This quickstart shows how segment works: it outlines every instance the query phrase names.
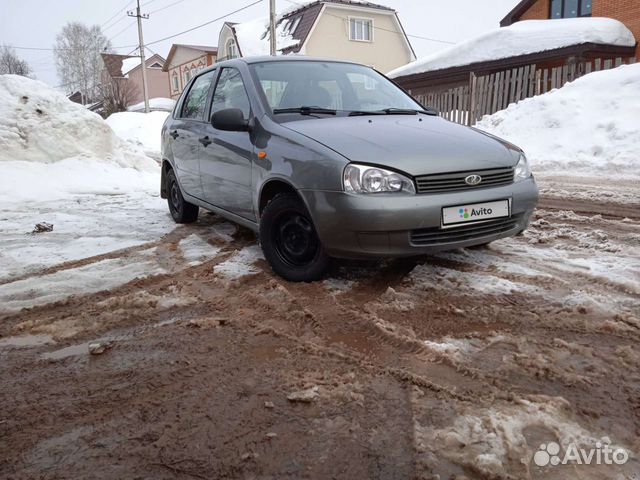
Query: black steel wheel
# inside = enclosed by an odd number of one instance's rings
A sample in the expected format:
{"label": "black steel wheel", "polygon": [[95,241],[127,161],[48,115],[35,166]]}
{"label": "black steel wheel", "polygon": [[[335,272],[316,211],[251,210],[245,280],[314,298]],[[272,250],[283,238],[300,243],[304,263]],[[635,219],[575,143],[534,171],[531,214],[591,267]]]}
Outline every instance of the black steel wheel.
{"label": "black steel wheel", "polygon": [[180,189],[177,179],[173,170],[170,170],[166,176],[168,198],[167,198],[169,210],[172,217],[176,223],[192,223],[196,221],[198,217],[199,207],[188,202],[184,198]]}
{"label": "black steel wheel", "polygon": [[293,194],[288,193],[278,195],[271,200],[264,209],[260,221],[260,239],[262,248],[266,258],[274,272],[288,280],[296,282],[310,282],[322,278],[329,265],[329,258],[325,253],[310,216],[300,198]]}

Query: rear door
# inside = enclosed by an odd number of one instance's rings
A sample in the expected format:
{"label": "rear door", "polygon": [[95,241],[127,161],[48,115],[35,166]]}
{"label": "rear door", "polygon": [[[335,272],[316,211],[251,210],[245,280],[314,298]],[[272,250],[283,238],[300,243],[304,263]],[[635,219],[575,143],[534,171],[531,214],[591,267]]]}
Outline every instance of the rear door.
{"label": "rear door", "polygon": [[172,122],[169,134],[172,139],[172,148],[177,175],[182,189],[188,194],[199,199],[203,199],[202,183],[200,179],[199,158],[199,152],[202,145],[199,140],[203,135],[206,111],[212,88],[212,81],[215,76],[215,71],[210,71],[199,76],[189,85],[189,90],[180,107],[177,118]]}
{"label": "rear door", "polygon": [[[217,130],[208,121],[206,125],[207,135],[212,143],[200,149],[200,168],[205,199],[207,202],[250,220],[256,220],[252,199],[252,163],[253,147],[249,132],[234,132]],[[226,67],[221,70],[213,95],[211,112],[229,108],[239,108],[247,121],[252,117],[250,103],[240,71],[236,68]]]}

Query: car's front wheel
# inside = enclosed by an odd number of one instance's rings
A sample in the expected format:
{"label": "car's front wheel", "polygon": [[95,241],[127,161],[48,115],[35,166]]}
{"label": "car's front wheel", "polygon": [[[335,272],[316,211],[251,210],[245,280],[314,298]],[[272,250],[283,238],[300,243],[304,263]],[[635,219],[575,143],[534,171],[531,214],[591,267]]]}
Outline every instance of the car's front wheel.
{"label": "car's front wheel", "polygon": [[310,216],[302,201],[294,194],[277,194],[266,206],[261,216],[260,223],[260,241],[265,257],[275,273],[290,281],[299,282],[309,282],[321,279],[329,267],[330,259],[323,248]]}
{"label": "car's front wheel", "polygon": [[199,207],[186,201],[183,196],[174,171],[170,170],[167,174],[166,178],[166,182],[168,197],[168,205],[170,213],[176,223],[192,223],[196,221],[198,217]]}

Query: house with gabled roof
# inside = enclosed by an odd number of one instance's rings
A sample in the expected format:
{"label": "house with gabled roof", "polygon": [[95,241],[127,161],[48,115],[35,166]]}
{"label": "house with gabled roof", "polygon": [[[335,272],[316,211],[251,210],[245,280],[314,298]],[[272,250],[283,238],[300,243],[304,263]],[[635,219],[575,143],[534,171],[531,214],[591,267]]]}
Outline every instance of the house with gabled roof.
{"label": "house with gabled roof", "polygon": [[167,57],[163,70],[168,73],[168,83],[170,91],[170,98],[174,99],[178,98],[189,81],[198,72],[212,65],[216,62],[218,51],[217,47],[201,45],[179,44],[173,44]]}
{"label": "house with gabled roof", "polygon": [[[143,101],[142,63],[139,56],[123,55],[108,53],[101,54],[103,62],[102,85],[118,86],[127,90],[126,100],[124,108]],[[165,59],[157,54],[145,58],[147,74],[148,98],[165,98],[169,97],[168,75],[163,70]]]}
{"label": "house with gabled roof", "polygon": [[[384,73],[415,59],[415,54],[396,11],[392,8],[365,1],[345,0],[316,0],[305,4],[295,4],[280,14],[277,20],[276,37],[277,53],[282,55],[299,54],[353,61],[371,66]],[[269,55],[268,17],[242,23],[226,22],[221,29],[218,43],[220,51],[219,60],[246,56]]]}

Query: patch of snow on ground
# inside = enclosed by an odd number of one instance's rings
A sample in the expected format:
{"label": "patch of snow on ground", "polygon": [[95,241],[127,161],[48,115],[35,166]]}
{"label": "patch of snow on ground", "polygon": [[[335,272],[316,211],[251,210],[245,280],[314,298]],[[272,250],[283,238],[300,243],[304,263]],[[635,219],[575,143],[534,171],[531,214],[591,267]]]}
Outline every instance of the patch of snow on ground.
{"label": "patch of snow on ground", "polygon": [[146,154],[160,161],[161,141],[161,129],[166,119],[171,113],[163,111],[153,111],[149,113],[135,112],[121,112],[112,114],[105,120],[118,137],[144,150]]}
{"label": "patch of snow on ground", "polygon": [[244,276],[256,274],[261,272],[261,270],[253,264],[260,259],[264,259],[262,251],[258,245],[252,245],[234,253],[231,258],[219,264],[214,267],[214,273],[219,274],[228,279],[237,279]]}
{"label": "patch of snow on ground", "polygon": [[520,21],[509,26],[490,31],[470,40],[458,44],[398,68],[388,73],[391,78],[493,60],[501,59],[586,43],[625,46],[634,46],[636,42],[633,33],[621,22],[608,18],[576,18],[572,19],[558,19],[551,22],[547,20],[534,20]]}
{"label": "patch of snow on ground", "polygon": [[22,309],[59,301],[74,295],[81,295],[111,289],[129,282],[135,279],[166,273],[164,269],[160,267],[154,257],[155,248],[138,252],[136,262],[128,258],[109,259],[76,268],[72,268],[45,275],[23,279],[0,285],[0,312],[5,313],[18,311]]}
{"label": "patch of snow on ground", "polygon": [[210,244],[199,236],[195,234],[192,234],[179,242],[179,247],[184,258],[188,262],[189,266],[195,266],[209,260],[220,252],[221,248]]}
{"label": "patch of snow on ground", "polygon": [[[515,282],[485,273],[481,274],[477,273],[460,271],[448,268],[425,264],[416,266],[409,276],[414,284],[414,288],[424,289],[427,288],[444,289],[456,291],[460,294],[472,294],[476,292],[489,295],[493,295],[510,294],[516,292],[535,293],[539,293],[539,288],[522,283]],[[469,289],[475,291],[469,293]]]}
{"label": "patch of snow on ground", "polygon": [[640,123],[637,116],[640,108],[640,64],[622,66],[612,70],[592,73],[549,93],[524,100],[481,120],[476,127],[514,143],[524,149],[530,160],[534,172],[598,176],[640,179],[640,156],[637,149],[640,144]]}
{"label": "patch of snow on ground", "polygon": [[350,280],[335,278],[328,278],[322,282],[323,286],[331,292],[333,293],[340,294],[348,292],[352,288],[355,283],[354,281]]}
{"label": "patch of snow on ground", "polygon": [[[597,442],[609,442],[584,429],[581,425],[573,420],[569,403],[561,397],[538,396],[531,399],[521,399],[511,403],[501,403],[479,410],[477,406],[464,409],[450,425],[440,428],[416,426],[416,436],[419,448],[430,451],[438,458],[444,458],[470,470],[491,478],[505,478],[504,471],[516,474],[514,478],[530,478],[529,465],[540,444],[527,444],[527,430],[531,428],[545,431],[548,437],[543,440],[558,443],[565,446],[572,444],[594,450]],[[608,464],[602,471],[595,463],[588,467],[595,475],[582,477],[590,479],[601,478],[606,469],[612,469]],[[637,467],[637,462],[632,461],[619,471],[630,472]],[[613,449],[622,447],[612,444]],[[554,476],[550,478],[566,478]]]}

